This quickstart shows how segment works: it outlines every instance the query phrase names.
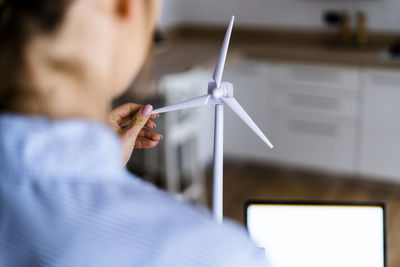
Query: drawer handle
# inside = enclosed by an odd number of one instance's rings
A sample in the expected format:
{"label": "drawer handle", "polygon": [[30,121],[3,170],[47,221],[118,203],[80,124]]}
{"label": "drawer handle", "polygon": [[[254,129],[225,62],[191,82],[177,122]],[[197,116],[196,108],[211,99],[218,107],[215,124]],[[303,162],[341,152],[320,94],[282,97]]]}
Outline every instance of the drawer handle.
{"label": "drawer handle", "polygon": [[295,80],[301,81],[320,82],[338,82],[340,79],[340,74],[338,71],[328,70],[323,70],[308,68],[299,68],[295,69],[292,69],[290,72],[289,77]]}
{"label": "drawer handle", "polygon": [[381,74],[375,74],[371,76],[371,81],[373,85],[378,86],[393,87],[398,88],[400,84],[400,77],[398,76],[389,75]]}
{"label": "drawer handle", "polygon": [[337,135],[338,126],[334,124],[328,123],[316,122],[297,120],[289,120],[288,123],[288,128],[289,132],[296,133],[311,135],[321,136],[326,137],[336,137]]}
{"label": "drawer handle", "polygon": [[339,100],[336,98],[332,97],[316,96],[300,94],[291,94],[289,97],[289,103],[291,106],[305,108],[310,109],[331,110],[337,110],[339,107]]}

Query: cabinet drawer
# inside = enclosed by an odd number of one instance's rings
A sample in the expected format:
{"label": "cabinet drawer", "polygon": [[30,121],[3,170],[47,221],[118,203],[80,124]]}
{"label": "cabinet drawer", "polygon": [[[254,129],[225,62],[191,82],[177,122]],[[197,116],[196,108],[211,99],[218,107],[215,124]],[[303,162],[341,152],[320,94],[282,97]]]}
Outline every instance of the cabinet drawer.
{"label": "cabinet drawer", "polygon": [[286,163],[321,169],[325,169],[343,172],[349,172],[354,170],[355,132],[356,134],[355,120],[342,120],[334,117],[324,119],[317,116],[301,116],[298,114],[287,114],[280,112],[276,122],[275,122],[278,139],[276,143],[276,150],[279,160]]}
{"label": "cabinet drawer", "polygon": [[397,70],[397,72],[389,71],[371,71],[366,75],[365,75],[368,88],[372,87],[373,88],[394,88],[399,89],[400,87],[400,74]]}
{"label": "cabinet drawer", "polygon": [[347,116],[355,118],[358,116],[358,91],[329,90],[327,89],[323,91],[318,88],[309,87],[305,88],[297,86],[295,89],[293,86],[280,86],[275,86],[274,94],[273,95],[275,99],[275,106],[279,108],[303,111],[311,111],[334,115]]}
{"label": "cabinet drawer", "polygon": [[296,64],[286,65],[282,64],[271,70],[270,80],[288,84],[302,85],[311,85],[324,86],[330,88],[353,90],[358,90],[359,86],[359,74],[357,69],[328,67],[327,66],[309,65]]}
{"label": "cabinet drawer", "polygon": [[361,131],[359,172],[362,174],[378,178],[392,180],[398,182],[400,181],[400,143],[399,139],[400,135],[400,104],[400,72],[376,70],[369,70],[364,73],[363,78],[365,81],[365,90],[363,102]]}

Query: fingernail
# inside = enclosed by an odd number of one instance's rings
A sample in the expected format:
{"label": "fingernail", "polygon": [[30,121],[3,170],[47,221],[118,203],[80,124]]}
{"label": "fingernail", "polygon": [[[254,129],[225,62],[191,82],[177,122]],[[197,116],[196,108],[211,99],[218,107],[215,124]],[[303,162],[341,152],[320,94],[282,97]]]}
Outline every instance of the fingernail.
{"label": "fingernail", "polygon": [[147,117],[148,116],[150,115],[153,109],[154,108],[150,105],[147,105],[143,108],[142,113],[143,115]]}
{"label": "fingernail", "polygon": [[155,122],[153,122],[153,127],[156,128],[157,126]]}

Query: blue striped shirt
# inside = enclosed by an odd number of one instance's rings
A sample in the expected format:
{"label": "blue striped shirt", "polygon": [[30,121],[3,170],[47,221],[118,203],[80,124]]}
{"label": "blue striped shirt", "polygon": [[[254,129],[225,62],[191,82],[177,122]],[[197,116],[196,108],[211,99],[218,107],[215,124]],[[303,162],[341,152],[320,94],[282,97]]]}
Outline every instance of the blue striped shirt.
{"label": "blue striped shirt", "polygon": [[117,137],[106,127],[97,123],[83,120],[52,120],[41,117],[32,117],[4,114],[0,116],[0,266],[8,267],[15,266],[183,266],[207,266],[230,267],[241,266],[264,267],[269,266],[266,261],[264,252],[254,245],[243,228],[226,220],[223,225],[216,224],[208,212],[184,202],[178,201],[151,185],[128,173],[122,165],[121,146]]}

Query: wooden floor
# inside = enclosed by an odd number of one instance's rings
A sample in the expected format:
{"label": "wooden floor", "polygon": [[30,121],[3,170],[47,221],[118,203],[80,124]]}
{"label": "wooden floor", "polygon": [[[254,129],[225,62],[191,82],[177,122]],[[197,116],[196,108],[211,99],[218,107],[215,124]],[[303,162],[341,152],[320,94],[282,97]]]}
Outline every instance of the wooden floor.
{"label": "wooden floor", "polygon": [[[363,179],[352,177],[346,177],[305,171],[291,170],[276,167],[234,162],[225,164],[224,173],[224,215],[241,223],[243,222],[243,204],[246,200],[251,199],[286,200],[329,200],[336,201],[340,200],[361,201],[386,201],[387,209],[388,239],[388,259],[389,267],[396,267],[400,265],[400,184],[394,184],[385,182],[367,181]],[[211,183],[209,177],[208,182],[209,192]]]}

